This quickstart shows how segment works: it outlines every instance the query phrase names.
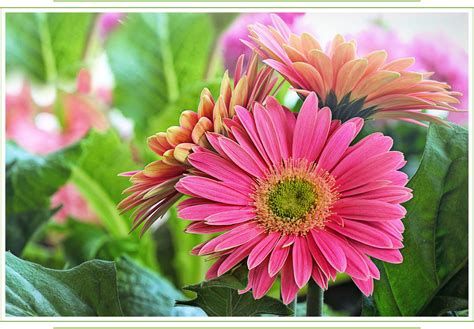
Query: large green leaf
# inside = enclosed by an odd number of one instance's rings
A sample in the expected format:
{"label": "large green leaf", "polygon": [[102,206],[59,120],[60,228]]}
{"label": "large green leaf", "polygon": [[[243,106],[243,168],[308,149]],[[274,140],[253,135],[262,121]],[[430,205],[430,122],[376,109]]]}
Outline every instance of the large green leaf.
{"label": "large green leaf", "polygon": [[114,93],[114,101],[116,106],[128,116],[134,119],[140,130],[147,125],[149,118],[162,114],[166,107],[177,102],[197,83],[203,79],[205,74],[212,43],[215,35],[211,18],[207,14],[187,13],[147,13],[145,14],[129,14],[119,29],[109,37],[106,48],[111,67],[116,80],[116,87]]}
{"label": "large green leaf", "polygon": [[385,316],[396,315],[408,316],[419,315],[439,315],[452,311],[467,309],[468,213],[468,133],[465,128],[455,125],[448,127],[437,125],[430,125],[427,141],[422,161],[417,172],[408,185],[413,189],[414,198],[405,204],[407,215],[404,221],[406,229],[404,235],[403,263],[398,265],[382,263],[378,263],[381,273],[381,280],[375,284],[374,300],[378,313]]}
{"label": "large green leaf", "polygon": [[182,293],[172,286],[168,281],[154,273],[140,266],[127,257],[123,257],[116,262],[118,272],[117,276],[120,298],[123,311],[125,316],[170,316],[173,312],[175,301],[184,297]]}
{"label": "large green leaf", "polygon": [[291,315],[292,311],[279,300],[265,296],[258,300],[254,300],[251,292],[241,294],[237,293],[239,289],[245,289],[247,277],[247,272],[242,266],[233,271],[213,280],[205,281],[199,284],[185,287],[185,289],[196,292],[197,296],[194,300],[182,302],[180,304],[200,307],[210,316],[256,316],[266,314],[270,314],[284,316]]}
{"label": "large green leaf", "polygon": [[6,13],[6,63],[8,69],[18,69],[40,82],[54,82],[74,79],[82,64],[87,42],[92,26],[94,15],[89,13]]}
{"label": "large green leaf", "polygon": [[95,260],[84,263],[70,270],[54,270],[45,268],[39,265],[21,260],[10,253],[6,253],[6,316],[122,316],[118,295],[115,267],[113,262]]}
{"label": "large green leaf", "polygon": [[72,159],[76,157],[79,149],[75,146],[44,157],[29,154],[12,144],[8,143],[6,149],[6,218],[7,222],[6,229],[6,249],[19,256],[26,244],[39,227],[55,213],[57,209],[50,209],[50,198],[61,186],[65,184],[70,175],[70,169],[65,159],[66,155]]}

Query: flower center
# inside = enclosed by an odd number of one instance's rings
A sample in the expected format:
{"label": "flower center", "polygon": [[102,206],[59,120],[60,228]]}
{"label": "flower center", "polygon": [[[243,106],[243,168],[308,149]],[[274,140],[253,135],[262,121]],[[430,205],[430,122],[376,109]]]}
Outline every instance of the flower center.
{"label": "flower center", "polygon": [[279,232],[286,235],[293,234],[304,235],[314,227],[324,228],[325,221],[331,214],[331,209],[339,194],[335,189],[335,180],[330,174],[305,160],[297,160],[289,159],[280,166],[272,170],[263,178],[258,180],[255,187],[254,202],[257,212],[257,222],[269,232]]}
{"label": "flower center", "polygon": [[315,206],[317,199],[317,197],[314,192],[312,183],[301,178],[288,178],[277,183],[270,192],[268,196],[268,206],[273,214],[283,219],[293,220],[301,217],[310,211]]}

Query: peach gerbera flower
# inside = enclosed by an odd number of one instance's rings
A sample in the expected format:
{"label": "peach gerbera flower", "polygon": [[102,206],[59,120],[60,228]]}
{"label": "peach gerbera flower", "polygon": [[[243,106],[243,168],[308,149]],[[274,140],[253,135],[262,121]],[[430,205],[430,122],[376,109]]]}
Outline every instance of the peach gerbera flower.
{"label": "peach gerbera flower", "polygon": [[250,109],[256,101],[262,103],[275,86],[277,79],[272,76],[273,70],[266,66],[258,68],[257,56],[253,55],[244,72],[244,56],[240,56],[234,75],[234,84],[232,85],[226,71],[221,84],[219,97],[215,99],[207,88],[202,91],[199,106],[197,112],[188,110],[181,113],[178,126],[169,127],[166,132],[161,132],[148,138],[148,144],[150,149],[163,158],[147,165],[143,170],[130,172],[121,175],[129,176],[133,185],[124,192],[132,193],[119,204],[119,208],[124,212],[135,208],[133,230],[144,223],[142,233],[146,231],[157,219],[163,216],[166,212],[182,195],[173,187],[191,168],[187,160],[188,155],[194,147],[212,148],[205,135],[208,131],[226,135],[228,131],[223,122],[235,116],[234,107],[240,105]]}
{"label": "peach gerbera flower", "polygon": [[383,50],[372,52],[363,57],[356,56],[356,41],[346,41],[340,34],[335,37],[329,47],[328,51],[324,51],[318,41],[307,32],[300,35],[293,34],[285,23],[277,16],[273,16],[273,26],[266,26],[259,24],[249,26],[251,42],[244,42],[258,53],[267,65],[273,68],[285,77],[301,96],[305,97],[312,91],[316,92],[321,102],[333,111],[333,118],[345,121],[354,117],[378,119],[396,119],[424,125],[421,121],[442,123],[443,121],[436,116],[425,113],[422,110],[460,111],[449,104],[460,103],[456,97],[462,94],[450,90],[450,86],[446,83],[428,79],[432,74],[413,72],[408,69],[415,63],[415,58],[402,58],[386,63],[387,53]]}

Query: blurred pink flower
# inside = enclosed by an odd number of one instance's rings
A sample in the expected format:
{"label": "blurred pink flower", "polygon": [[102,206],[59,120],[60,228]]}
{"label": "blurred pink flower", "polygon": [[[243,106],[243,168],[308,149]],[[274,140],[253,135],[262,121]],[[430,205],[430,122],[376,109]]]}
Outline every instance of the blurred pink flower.
{"label": "blurred pink flower", "polygon": [[[382,49],[387,51],[388,55],[388,60],[405,57],[414,57],[416,61],[411,69],[415,71],[434,72],[431,79],[446,82],[450,85],[452,89],[460,92],[464,95],[459,98],[461,103],[456,105],[456,107],[463,110],[468,110],[468,53],[452,41],[448,36],[441,33],[433,34],[418,34],[409,42],[403,42],[399,37],[396,31],[383,28],[379,26],[374,26],[348,38],[356,39],[359,55],[365,55],[373,51]],[[447,119],[452,122],[460,124],[467,124],[468,116],[468,112],[450,112]]]}
{"label": "blurred pink flower", "polygon": [[[468,56],[467,52],[457,45],[445,34],[439,33],[437,34],[422,34],[415,36],[409,45],[407,50],[412,56],[416,58],[416,69],[435,73],[432,78],[440,81],[444,81],[451,85],[452,89],[460,92],[464,95],[460,99],[461,103],[456,107],[467,111],[468,107],[469,80],[468,73]],[[468,112],[449,113],[448,118],[449,121],[460,124],[467,124],[468,116]]]}
{"label": "blurred pink flower", "polygon": [[[81,72],[78,77],[77,93],[58,92],[54,104],[44,107],[37,105],[33,99],[29,85],[25,81],[19,94],[6,94],[6,138],[15,141],[19,146],[32,153],[44,155],[61,149],[78,141],[92,128],[104,130],[109,126],[105,115],[101,110],[101,102],[90,94],[90,80],[87,73]],[[69,215],[80,219],[91,220],[96,218],[79,194],[72,185],[66,185],[53,196],[52,205],[57,206],[63,204],[61,211],[56,215],[56,219],[63,220]],[[63,120],[59,119],[54,109],[62,106]]]}
{"label": "blurred pink flower", "polygon": [[[241,14],[231,25],[225,33],[221,36],[220,43],[223,53],[225,68],[230,72],[234,72],[239,55],[245,54],[247,58],[250,58],[251,50],[241,42],[241,39],[245,40],[249,40],[248,35],[248,30],[247,26],[250,24],[260,23],[266,25],[271,24],[271,13],[249,13],[247,14]],[[291,27],[295,24],[297,18],[303,16],[305,13],[277,13],[282,19],[286,23]]]}
{"label": "blurred pink flower", "polygon": [[62,222],[70,217],[86,222],[98,222],[98,219],[94,212],[90,209],[86,201],[82,197],[73,184],[66,184],[58,190],[52,198],[51,203],[52,207],[56,207],[62,204],[62,208],[56,213],[54,217],[57,222]]}
{"label": "blurred pink flower", "polygon": [[106,39],[109,34],[114,30],[115,30],[120,23],[122,18],[125,16],[125,13],[113,12],[115,13],[104,13],[99,16],[98,21],[98,26],[100,35],[102,39]]}

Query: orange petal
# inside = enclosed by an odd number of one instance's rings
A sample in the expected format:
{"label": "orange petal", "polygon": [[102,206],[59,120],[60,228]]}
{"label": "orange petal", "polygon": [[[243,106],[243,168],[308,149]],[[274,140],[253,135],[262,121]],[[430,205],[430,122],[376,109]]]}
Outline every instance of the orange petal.
{"label": "orange petal", "polygon": [[197,145],[193,143],[182,143],[178,145],[177,145],[174,151],[174,158],[180,162],[182,163],[186,163],[187,158],[190,153],[193,150],[191,149]]}
{"label": "orange petal", "polygon": [[[333,70],[331,60],[326,54],[319,50],[312,50],[309,54],[309,62],[320,74],[323,80],[324,84],[324,90],[328,91],[332,88],[333,82]],[[324,95],[319,95],[322,96]]]}
{"label": "orange petal", "polygon": [[337,77],[337,75],[342,66],[348,62],[354,59],[356,54],[356,51],[354,43],[350,42],[345,42],[336,47],[332,56],[333,74],[334,77]]}
{"label": "orange petal", "polygon": [[187,110],[181,113],[179,121],[181,127],[191,130],[193,129],[199,118],[197,113],[193,111]]}
{"label": "orange petal", "polygon": [[351,95],[351,100],[361,98],[366,96],[382,87],[391,81],[400,77],[400,73],[396,72],[388,71],[379,71],[375,73],[360,81],[353,91]]}
{"label": "orange petal", "polygon": [[388,63],[382,67],[383,70],[399,72],[403,71],[412,66],[415,62],[415,58],[411,57],[407,58],[405,58],[397,59]]}
{"label": "orange petal", "polygon": [[229,110],[229,117],[232,117],[231,118],[235,115],[235,111],[234,108],[236,105],[245,106],[247,102],[248,96],[248,89],[249,89],[247,77],[243,76],[238,82],[232,95],[230,103],[228,110]]}
{"label": "orange petal", "polygon": [[[205,133],[213,130],[213,122],[206,117],[202,117],[204,118],[200,118],[198,122],[194,128],[192,132],[192,141],[196,144],[204,147],[209,148],[209,146]],[[222,121],[221,119],[218,120]]]}
{"label": "orange petal", "polygon": [[172,126],[167,129],[167,141],[173,146],[175,146],[181,143],[186,142],[190,142],[191,140],[191,130],[182,127],[176,126]]}
{"label": "orange petal", "polygon": [[368,62],[365,58],[351,60],[343,65],[339,71],[336,82],[335,87],[335,93],[338,99],[342,98],[345,95],[352,90],[364,74],[367,68]]}

